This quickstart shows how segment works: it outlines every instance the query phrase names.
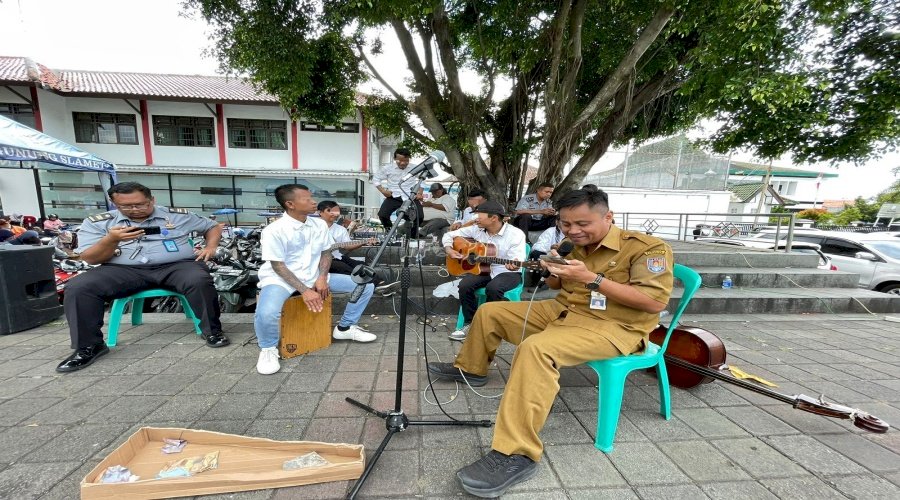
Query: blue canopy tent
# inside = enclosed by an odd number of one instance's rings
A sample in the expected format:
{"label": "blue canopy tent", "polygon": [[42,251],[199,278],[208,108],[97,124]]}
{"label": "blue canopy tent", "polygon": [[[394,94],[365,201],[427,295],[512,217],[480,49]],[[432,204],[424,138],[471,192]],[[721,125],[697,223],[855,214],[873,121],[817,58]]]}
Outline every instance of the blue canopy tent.
{"label": "blue canopy tent", "polygon": [[[97,172],[104,191],[116,182],[116,173],[114,164],[85,151],[8,118],[0,115],[0,168],[62,168],[93,172]],[[109,200],[106,207],[111,208]]]}

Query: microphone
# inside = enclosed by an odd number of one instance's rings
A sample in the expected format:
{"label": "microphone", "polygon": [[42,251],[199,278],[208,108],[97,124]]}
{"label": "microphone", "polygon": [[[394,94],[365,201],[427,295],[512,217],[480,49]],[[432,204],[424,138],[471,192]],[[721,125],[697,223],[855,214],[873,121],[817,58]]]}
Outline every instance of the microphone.
{"label": "microphone", "polygon": [[[557,249],[559,256],[565,258],[574,248],[574,244],[569,240],[563,240]],[[550,270],[544,269],[541,272],[541,280],[543,281],[551,275]]]}
{"label": "microphone", "polygon": [[435,150],[429,154],[429,157],[408,171],[401,179],[401,183],[411,178],[419,176],[423,172],[427,172],[427,177],[436,177],[438,173],[433,166],[436,163],[440,163],[444,161],[446,157],[445,153],[439,150]]}
{"label": "microphone", "polygon": [[349,303],[354,304],[360,299],[365,289],[366,284],[358,284],[351,293],[349,297]]}

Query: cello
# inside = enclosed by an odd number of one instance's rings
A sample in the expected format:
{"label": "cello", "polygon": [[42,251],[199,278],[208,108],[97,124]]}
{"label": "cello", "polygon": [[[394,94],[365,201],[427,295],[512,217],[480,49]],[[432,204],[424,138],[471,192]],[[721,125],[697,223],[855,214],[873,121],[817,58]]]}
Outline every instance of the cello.
{"label": "cello", "polygon": [[[728,374],[729,368],[726,363],[726,352],[724,344],[717,336],[710,332],[698,327],[676,327],[672,333],[664,357],[670,385],[684,389],[689,389],[714,380],[720,380],[792,405],[793,408],[824,416],[841,419],[849,419],[857,427],[874,433],[886,433],[890,427],[888,423],[861,410],[825,401],[823,395],[815,398],[801,394],[797,395],[786,395]],[[650,341],[658,345],[664,342],[668,327],[660,325],[650,333]]]}

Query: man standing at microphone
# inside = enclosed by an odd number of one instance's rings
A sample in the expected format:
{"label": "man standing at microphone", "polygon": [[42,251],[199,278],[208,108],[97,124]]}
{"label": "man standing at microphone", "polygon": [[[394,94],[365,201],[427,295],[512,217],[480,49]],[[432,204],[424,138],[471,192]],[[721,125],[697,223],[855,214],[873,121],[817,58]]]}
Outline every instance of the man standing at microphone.
{"label": "man standing at microphone", "polygon": [[417,215],[417,219],[408,224],[412,237],[416,237],[418,226],[424,218],[422,203],[417,198],[422,192],[419,180],[415,175],[405,179],[411,155],[410,151],[405,148],[397,148],[394,153],[394,162],[382,165],[373,177],[373,184],[385,198],[382,203],[378,212],[378,216],[387,233],[392,227],[391,216],[406,200],[413,199]]}
{"label": "man standing at microphone", "polygon": [[457,475],[465,491],[480,497],[498,497],[510,487],[534,476],[543,451],[539,435],[559,390],[559,368],[636,352],[643,348],[667,304],[674,283],[672,249],[660,239],[638,232],[622,230],[613,225],[607,194],[595,187],[568,192],[557,202],[560,228],[574,247],[565,264],[543,263],[552,276],[547,280],[551,287],[562,288],[556,298],[532,303],[524,302],[490,302],[478,308],[467,337],[454,363],[428,363],[428,371],[439,377],[466,382],[474,387],[485,386],[489,367],[502,340],[518,345],[498,412],[491,451],[481,459],[459,470]]}

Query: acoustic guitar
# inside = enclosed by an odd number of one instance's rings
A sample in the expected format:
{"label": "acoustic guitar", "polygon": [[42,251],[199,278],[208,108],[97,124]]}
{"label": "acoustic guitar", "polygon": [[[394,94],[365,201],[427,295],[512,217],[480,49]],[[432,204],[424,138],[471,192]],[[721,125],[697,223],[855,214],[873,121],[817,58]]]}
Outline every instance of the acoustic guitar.
{"label": "acoustic guitar", "polygon": [[447,256],[446,261],[448,273],[455,276],[460,276],[465,274],[482,275],[489,275],[491,264],[514,264],[532,271],[541,271],[540,261],[521,261],[510,259],[497,258],[497,249],[495,245],[488,243],[481,243],[469,238],[455,237],[453,241],[453,249],[465,257],[457,259]]}
{"label": "acoustic guitar", "polygon": [[[891,426],[884,421],[861,410],[826,401],[823,395],[815,398],[801,394],[797,395],[786,395],[745,380],[735,378],[727,373],[726,354],[724,343],[714,334],[701,328],[693,327],[678,327],[673,330],[664,356],[670,384],[676,387],[687,389],[710,382],[714,379],[729,383],[792,405],[793,408],[828,417],[850,420],[855,426],[871,432],[886,433]],[[660,325],[650,335],[650,341],[660,346],[665,338],[667,327]]]}

